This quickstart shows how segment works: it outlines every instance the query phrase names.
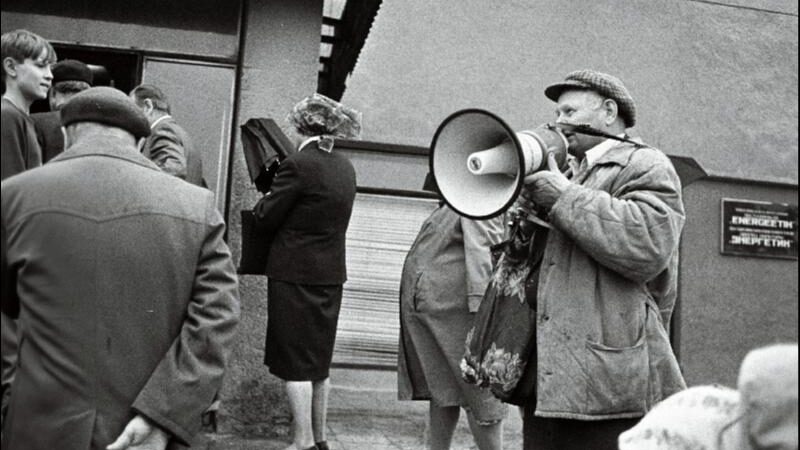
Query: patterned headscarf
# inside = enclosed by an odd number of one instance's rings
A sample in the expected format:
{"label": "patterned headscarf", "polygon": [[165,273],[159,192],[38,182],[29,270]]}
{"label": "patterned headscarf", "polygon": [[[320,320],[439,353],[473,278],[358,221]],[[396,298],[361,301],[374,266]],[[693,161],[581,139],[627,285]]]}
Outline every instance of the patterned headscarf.
{"label": "patterned headscarf", "polygon": [[348,139],[357,138],[361,131],[361,113],[323,95],[315,93],[297,103],[288,115],[287,119],[297,130],[301,134],[307,136],[320,136],[319,147],[323,150],[330,152],[333,147],[333,141],[335,137]]}

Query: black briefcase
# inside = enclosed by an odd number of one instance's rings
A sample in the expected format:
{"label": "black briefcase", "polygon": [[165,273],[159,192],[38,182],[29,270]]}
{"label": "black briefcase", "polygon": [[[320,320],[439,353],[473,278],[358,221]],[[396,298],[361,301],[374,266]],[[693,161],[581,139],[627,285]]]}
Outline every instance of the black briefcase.
{"label": "black briefcase", "polygon": [[241,210],[241,234],[242,238],[241,253],[241,257],[237,271],[238,274],[259,275],[266,275],[266,266],[270,247],[273,239],[273,235],[257,231],[255,224],[255,217],[252,210]]}
{"label": "black briefcase", "polygon": [[242,146],[249,174],[258,191],[264,193],[268,192],[281,161],[296,151],[292,144],[274,120],[266,118],[250,118],[241,128]]}

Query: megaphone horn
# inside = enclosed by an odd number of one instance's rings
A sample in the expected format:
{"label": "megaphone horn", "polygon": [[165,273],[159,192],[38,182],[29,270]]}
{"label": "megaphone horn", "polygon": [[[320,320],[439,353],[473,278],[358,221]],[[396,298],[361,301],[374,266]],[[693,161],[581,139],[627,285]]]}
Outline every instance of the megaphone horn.
{"label": "megaphone horn", "polygon": [[546,125],[530,130],[515,132],[501,119],[488,111],[477,109],[466,109],[454,113],[444,120],[435,133],[430,152],[430,168],[446,203],[459,214],[474,219],[487,219],[501,214],[513,203],[521,189],[525,176],[546,168],[547,152],[554,152],[559,166],[565,162],[568,144],[566,137],[556,128]]}
{"label": "megaphone horn", "polygon": [[565,135],[555,130],[555,137],[560,137],[562,141],[556,143],[561,145],[547,147],[548,143],[534,131],[523,131],[515,133],[523,153],[523,160],[521,167],[516,165],[513,150],[508,147],[514,144],[509,140],[493,148],[473,153],[467,158],[468,171],[476,175],[484,175],[492,173],[505,173],[509,175],[514,175],[520,170],[527,175],[535,172],[544,168],[546,164],[546,154],[551,151],[557,151],[562,148],[566,149],[568,145]]}

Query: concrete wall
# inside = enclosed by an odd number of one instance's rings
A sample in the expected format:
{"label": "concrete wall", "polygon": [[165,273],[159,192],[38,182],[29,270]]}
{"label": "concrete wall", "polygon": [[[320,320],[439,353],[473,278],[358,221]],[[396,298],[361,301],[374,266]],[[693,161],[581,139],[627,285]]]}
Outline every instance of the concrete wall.
{"label": "concrete wall", "polygon": [[[70,17],[42,14],[34,7],[30,12],[2,11],[2,30],[7,31],[19,28],[25,28],[55,42],[97,46],[113,48],[170,52],[227,58],[235,57],[238,42],[233,22],[233,32],[228,34],[187,28],[178,28],[140,23],[126,23],[83,17]],[[129,6],[121,1],[113,0],[117,2],[120,10],[124,10]],[[239,2],[231,2],[228,7],[237,8]],[[157,11],[152,10],[142,14],[159,15]],[[201,19],[193,17],[197,21],[191,25],[202,24]],[[84,5],[75,5],[76,10],[81,9]],[[187,8],[191,8],[191,2],[186,2]]]}
{"label": "concrete wall", "polygon": [[449,114],[464,107],[480,107],[495,112],[517,130],[553,120],[553,103],[544,97],[543,89],[574,69],[591,68],[616,74],[626,83],[638,104],[638,125],[631,131],[670,154],[695,157],[709,172],[743,178],[797,183],[798,143],[797,124],[798,25],[796,1],[749,2],[751,6],[769,8],[774,12],[686,0],[602,0],[598,1],[564,0],[486,2],[481,0],[408,1],[383,3],[348,83],[343,101],[364,112],[364,140],[428,146],[438,124]]}
{"label": "concrete wall", "polygon": [[[322,0],[294,0],[290,1],[250,1],[242,49],[242,65],[237,125],[233,128],[237,139],[232,155],[231,194],[229,205],[229,241],[237,263],[241,249],[240,210],[254,207],[260,195],[251,184],[242,152],[239,127],[252,117],[270,117],[281,123],[294,103],[316,91],[322,9]],[[239,336],[230,364],[222,394],[223,406],[219,416],[220,432],[233,432],[263,435],[287,435],[290,422],[288,408],[282,387],[278,379],[270,375],[262,363],[266,324],[266,276],[240,276],[240,289],[242,304],[242,319],[239,330]]]}
{"label": "concrete wall", "polygon": [[798,260],[791,260],[722,255],[720,251],[721,215],[721,198],[729,198],[798,204],[798,188],[708,180],[698,182],[683,190],[687,219],[681,243],[680,300],[678,326],[678,348],[683,369],[689,384],[718,383],[734,386],[742,358],[751,348],[775,342],[797,342],[798,330]]}

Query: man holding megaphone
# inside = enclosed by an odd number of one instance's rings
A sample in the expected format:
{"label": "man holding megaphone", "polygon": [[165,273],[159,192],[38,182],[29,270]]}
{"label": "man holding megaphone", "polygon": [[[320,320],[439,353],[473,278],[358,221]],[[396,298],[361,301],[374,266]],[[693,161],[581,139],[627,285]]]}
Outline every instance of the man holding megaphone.
{"label": "man holding megaphone", "polygon": [[635,103],[622,82],[614,76],[586,69],[569,73],[564,81],[545,88],[545,95],[556,103],[556,124],[567,140],[571,158],[568,176],[560,171],[553,153],[547,155],[547,168],[527,175],[517,205],[545,218],[550,227],[538,276],[538,288],[527,294],[529,304],[537,306],[536,355],[532,363],[536,369],[536,388],[524,408],[524,449],[617,449],[617,435],[634,425],[656,402],[686,387],[667,334],[677,291],[678,244],[685,218],[680,181],[669,159],[660,151],[628,137],[625,130],[636,123]]}

